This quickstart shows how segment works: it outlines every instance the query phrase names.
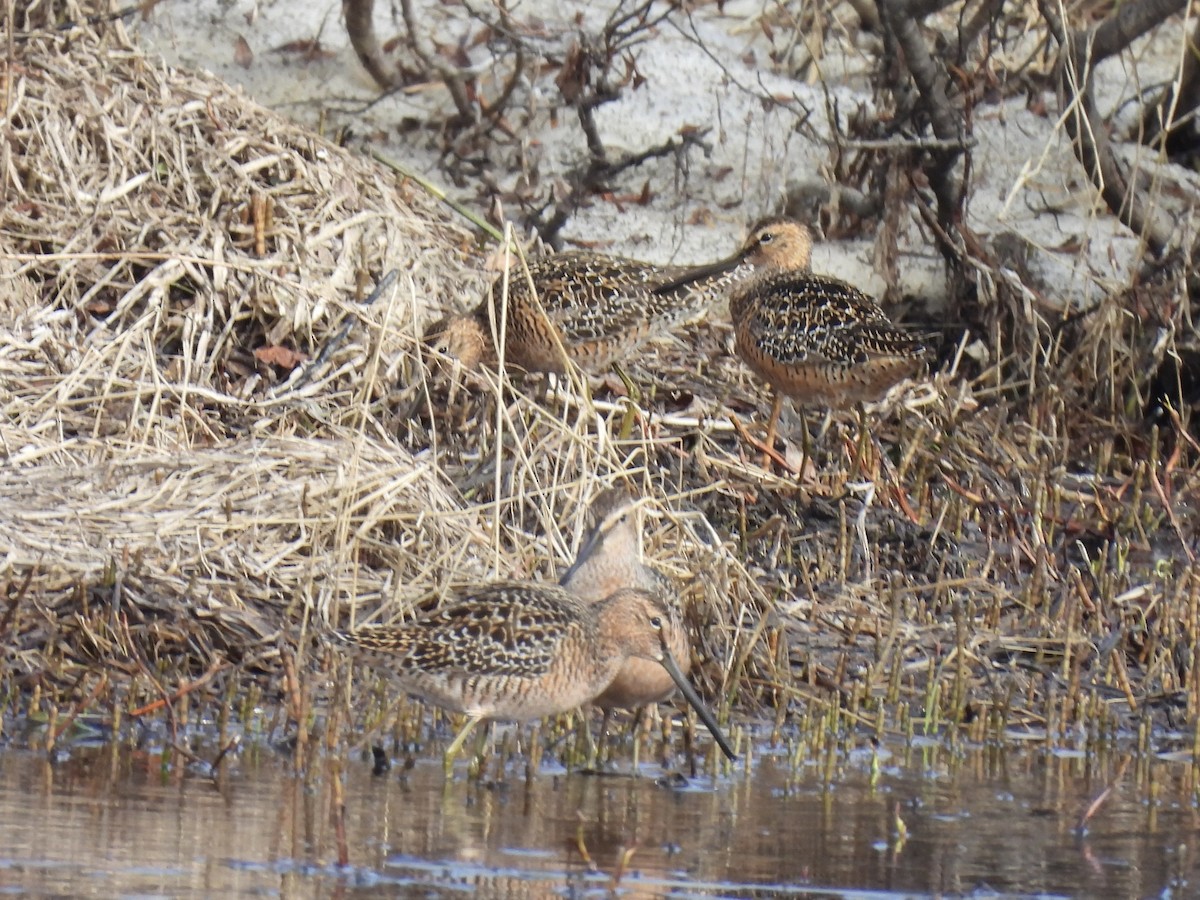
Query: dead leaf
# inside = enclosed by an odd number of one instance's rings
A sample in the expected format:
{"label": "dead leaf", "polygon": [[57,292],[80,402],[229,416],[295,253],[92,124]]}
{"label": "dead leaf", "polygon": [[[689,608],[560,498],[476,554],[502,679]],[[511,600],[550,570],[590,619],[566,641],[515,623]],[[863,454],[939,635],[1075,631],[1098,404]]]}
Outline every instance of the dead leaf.
{"label": "dead leaf", "polygon": [[575,40],[568,50],[558,75],[555,80],[562,96],[567,103],[572,103],[581,95],[589,80],[588,63],[586,54],[579,42]]}
{"label": "dead leaf", "polygon": [[245,69],[249,69],[253,63],[254,59],[254,54],[249,44],[243,36],[238,35],[235,42],[234,53],[234,60],[236,64]]}
{"label": "dead leaf", "polygon": [[331,59],[336,55],[333,51],[324,49],[318,40],[305,39],[288,42],[275,48],[275,52],[286,53],[295,53],[303,56],[308,60]]}
{"label": "dead leaf", "polygon": [[1049,248],[1053,252],[1070,254],[1071,255],[1077,255],[1081,253],[1083,249],[1083,243],[1078,237],[1072,236],[1068,236],[1062,243],[1055,247]]}
{"label": "dead leaf", "polygon": [[309,358],[304,354],[291,348],[278,345],[268,345],[254,349],[254,355],[257,360],[263,363],[276,366],[290,371]]}

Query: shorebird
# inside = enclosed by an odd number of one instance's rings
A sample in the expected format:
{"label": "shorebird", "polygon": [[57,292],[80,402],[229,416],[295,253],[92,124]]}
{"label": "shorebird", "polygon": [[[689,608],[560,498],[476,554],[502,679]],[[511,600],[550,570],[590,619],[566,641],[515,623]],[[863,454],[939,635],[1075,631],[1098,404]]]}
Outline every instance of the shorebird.
{"label": "shorebird", "polygon": [[526,721],[569,711],[595,698],[606,688],[628,659],[637,657],[655,661],[665,669],[730,759],[735,755],[710,712],[703,705],[674,660],[663,636],[670,612],[661,601],[644,591],[627,587],[592,605],[556,585],[515,582],[499,582],[467,590],[457,602],[415,622],[392,626],[380,625],[333,633],[334,638],[352,647],[359,659],[392,674],[408,693],[469,718],[445,752],[444,762],[447,772],[470,732],[481,721],[494,719]]}
{"label": "shorebird", "polygon": [[729,294],[729,309],[734,328],[736,350],[747,366],[772,387],[773,405],[763,452],[772,453],[776,428],[785,395],[799,404],[841,409],[880,399],[893,385],[919,371],[927,351],[922,338],[893,324],[874,299],[844,281],[809,271],[812,237],[806,226],[787,219],[770,219],[755,225],[741,252],[753,268],[753,273],[739,282]]}
{"label": "shorebird", "polygon": [[[596,495],[589,507],[590,528],[583,541],[574,563],[560,578],[560,584],[589,603],[598,603],[615,591],[624,588],[638,588],[655,596],[670,614],[664,626],[664,636],[668,649],[684,675],[688,674],[691,666],[691,647],[684,623],[676,586],[658,570],[644,562],[641,508],[630,494],[622,488],[611,488]],[[635,657],[627,660],[609,686],[591,702],[609,713],[613,708],[634,709],[667,699],[677,687],[669,673],[656,661]]]}
{"label": "shorebird", "polygon": [[446,317],[426,329],[425,345],[455,359],[469,371],[484,363],[494,365],[499,356],[496,345],[502,342],[505,365],[531,372],[564,373],[569,359],[588,372],[599,373],[655,335],[669,330],[724,295],[732,284],[746,273],[740,253],[709,265],[694,267],[662,267],[639,261],[587,251],[573,251],[553,255],[528,264],[528,276],[517,266],[508,275],[506,297],[504,277],[496,279],[484,299],[471,313]]}

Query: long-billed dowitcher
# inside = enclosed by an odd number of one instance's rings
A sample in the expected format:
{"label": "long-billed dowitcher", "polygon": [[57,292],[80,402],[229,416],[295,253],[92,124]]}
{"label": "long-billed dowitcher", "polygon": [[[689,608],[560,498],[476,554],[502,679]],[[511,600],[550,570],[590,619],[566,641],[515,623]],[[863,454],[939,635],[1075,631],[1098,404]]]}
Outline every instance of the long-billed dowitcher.
{"label": "long-billed dowitcher", "polygon": [[757,261],[753,274],[731,290],[729,304],[737,352],[750,368],[773,388],[773,405],[764,448],[772,448],[784,396],[792,397],[798,404],[838,409],[879,399],[896,383],[918,372],[927,351],[922,338],[893,324],[874,300],[845,281],[809,272],[812,235],[804,225],[788,220],[772,219],[755,226],[742,251],[748,260]]}
{"label": "long-billed dowitcher", "polygon": [[[621,588],[635,587],[651,593],[663,603],[670,614],[663,632],[672,657],[685,675],[691,670],[691,648],[678,599],[678,591],[668,578],[643,560],[641,505],[623,488],[611,488],[596,495],[589,507],[590,528],[571,567],[561,577],[560,584],[590,603],[597,603]],[[635,657],[627,660],[611,683],[593,702],[607,713],[614,708],[633,709],[664,700],[674,692],[676,684],[669,673],[657,662]]]}
{"label": "long-billed dowitcher", "polygon": [[517,582],[499,582],[468,590],[457,602],[415,622],[392,626],[372,626],[333,633],[337,639],[354,647],[362,660],[390,672],[410,694],[469,718],[445,753],[447,769],[477,722],[493,719],[525,721],[565,712],[591,700],[603,691],[630,657],[644,657],[662,665],[697,712],[724,753],[733,759],[733,751],[714,720],[680,671],[663,637],[670,611],[650,593],[631,588],[618,591],[597,604],[589,604],[560,586]]}
{"label": "long-billed dowitcher", "polygon": [[506,365],[533,372],[564,373],[568,358],[587,371],[598,373],[654,335],[669,330],[726,293],[733,279],[741,276],[739,254],[713,264],[691,268],[661,266],[584,250],[557,254],[529,263],[528,276],[517,266],[508,273],[506,298],[503,277],[496,279],[482,302],[471,313],[446,317],[426,329],[425,344],[457,360],[464,368],[474,369],[481,363],[494,363],[499,355],[495,347],[502,337]]}

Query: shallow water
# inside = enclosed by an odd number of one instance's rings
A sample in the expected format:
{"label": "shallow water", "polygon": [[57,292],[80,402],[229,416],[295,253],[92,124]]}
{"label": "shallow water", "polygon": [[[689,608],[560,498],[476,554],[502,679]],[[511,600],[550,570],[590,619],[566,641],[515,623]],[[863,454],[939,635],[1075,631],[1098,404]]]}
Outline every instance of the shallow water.
{"label": "shallow water", "polygon": [[[1163,762],[1131,767],[1081,835],[1076,828],[1080,815],[1112,775],[1077,758],[983,752],[954,757],[932,746],[903,758],[884,756],[874,785],[869,751],[791,773],[781,759],[758,758],[751,774],[662,786],[652,777],[598,777],[545,770],[528,781],[520,771],[491,786],[468,782],[464,763],[447,784],[437,760],[419,761],[411,770],[374,777],[368,762],[336,759],[308,785],[288,774],[288,760],[263,749],[234,757],[220,781],[163,765],[161,757],[123,749],[80,749],[56,766],[30,751],[0,753],[0,893],[142,897],[283,896],[580,896],[728,896],[875,897],[949,896],[1200,897],[1196,868],[1198,815],[1181,780],[1185,767]],[[346,868],[339,867],[330,785],[339,764],[344,775]],[[908,829],[903,841],[892,830],[896,810]]]}

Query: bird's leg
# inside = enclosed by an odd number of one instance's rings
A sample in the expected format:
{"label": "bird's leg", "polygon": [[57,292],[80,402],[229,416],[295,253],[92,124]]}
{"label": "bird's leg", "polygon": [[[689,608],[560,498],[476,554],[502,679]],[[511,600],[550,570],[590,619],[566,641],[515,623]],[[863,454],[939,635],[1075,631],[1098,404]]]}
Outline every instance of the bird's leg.
{"label": "bird's leg", "polygon": [[642,399],[640,390],[618,362],[613,361],[612,368],[622,382],[627,392],[627,401],[622,417],[618,435],[618,440],[627,440],[631,437],[633,425],[636,419],[637,411]]}
{"label": "bird's leg", "polygon": [[[773,453],[778,419],[782,411],[783,396],[779,390],[773,389],[773,405],[765,440],[765,447]],[[765,448],[762,463],[764,468],[770,468],[770,452]]]}
{"label": "bird's leg", "polygon": [[[488,760],[488,751],[492,735],[490,723],[485,722],[483,728],[479,730],[474,747],[471,752],[471,760],[469,770],[470,777],[476,780],[481,780],[485,774],[486,767]],[[516,732],[516,741],[519,753],[520,733],[519,728]]]}
{"label": "bird's leg", "polygon": [[795,472],[784,457],[758,438],[751,434],[747,428],[733,413],[729,411],[728,419],[743,441],[763,453],[765,457],[777,463],[786,471]]}
{"label": "bird's leg", "polygon": [[531,780],[536,775],[540,768],[542,751],[541,736],[541,721],[535,721],[532,730],[526,755],[527,760],[526,773],[527,780]]}
{"label": "bird's leg", "polygon": [[796,406],[801,428],[801,460],[799,470],[802,482],[812,459],[813,449],[812,438],[810,434],[806,409],[800,406]]}
{"label": "bird's leg", "polygon": [[859,431],[855,448],[855,456],[852,462],[852,471],[857,467],[864,475],[868,475],[866,460],[869,446],[873,447],[874,443],[868,427],[865,406],[861,403],[857,403],[857,409],[858,427]]}
{"label": "bird's leg", "polygon": [[612,712],[612,708],[607,708],[602,711],[602,717],[601,726],[599,734],[599,743],[597,756],[598,764],[601,762],[606,765],[611,765],[612,753],[612,745],[610,740],[609,729],[611,722]]}
{"label": "bird's leg", "polygon": [[855,527],[862,555],[864,571],[867,579],[871,578],[873,568],[866,526],[867,513],[875,495],[875,481],[869,480],[864,482],[848,483],[845,488],[856,491],[862,491],[863,499],[860,510],[855,518]]}
{"label": "bird's leg", "polygon": [[818,443],[824,441],[826,435],[833,422],[833,410],[826,409],[825,415],[817,432],[816,439]]}
{"label": "bird's leg", "polygon": [[641,733],[643,721],[643,713],[647,707],[640,707],[635,710],[631,731],[633,739],[632,772],[636,775],[638,771],[640,760]]}
{"label": "bird's leg", "polygon": [[460,730],[453,741],[446,750],[443,759],[444,770],[447,777],[452,773],[454,760],[471,732],[484,717],[480,715],[470,715],[465,724]]}
{"label": "bird's leg", "polygon": [[589,716],[590,706],[584,708],[583,713],[580,717],[580,726],[583,731],[584,749],[585,753],[584,764],[585,769],[598,770],[601,764],[601,753],[605,743],[605,737],[610,713],[608,709],[604,709],[598,741],[594,739],[590,727]]}

